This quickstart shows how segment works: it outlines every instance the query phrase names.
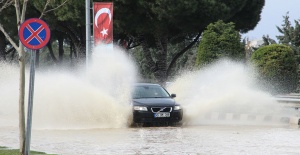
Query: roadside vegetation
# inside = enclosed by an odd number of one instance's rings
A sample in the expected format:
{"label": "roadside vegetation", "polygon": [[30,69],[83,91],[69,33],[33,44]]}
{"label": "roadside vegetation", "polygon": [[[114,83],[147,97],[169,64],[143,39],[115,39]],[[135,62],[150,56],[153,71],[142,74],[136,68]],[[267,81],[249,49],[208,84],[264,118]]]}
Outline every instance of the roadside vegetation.
{"label": "roadside vegetation", "polygon": [[225,57],[241,61],[245,58],[244,55],[244,46],[242,42],[240,41],[241,37],[240,33],[236,30],[235,31],[235,27],[234,23],[230,22],[231,23],[225,23],[221,20],[218,21],[207,26],[207,29],[203,32],[202,39],[199,45],[196,63],[197,66],[202,67],[213,62],[214,62],[219,59]]}
{"label": "roadside vegetation", "polygon": [[300,77],[300,29],[299,20],[295,20],[293,24],[289,19],[288,12],[283,18],[283,24],[277,27],[279,34],[276,38],[278,39],[278,43],[273,38],[269,38],[269,36],[262,36],[264,44],[257,48],[252,48],[250,52],[250,58],[252,62],[257,68],[260,74],[257,76],[263,87],[268,91],[274,94],[300,93],[300,85],[299,81]]}
{"label": "roadside vegetation", "polygon": [[272,45],[263,46],[256,51],[252,54],[251,61],[258,70],[259,74],[257,78],[265,89],[275,94],[284,94],[289,93],[295,91],[298,82],[297,73],[297,64],[295,56],[293,50],[289,47],[285,45],[272,44]]}
{"label": "roadside vegetation", "polygon": [[[18,150],[20,149],[8,149],[10,148],[0,146],[0,155],[18,155],[20,151]],[[53,154],[48,154],[43,152],[31,151],[30,150],[30,154],[33,155],[55,155]]]}

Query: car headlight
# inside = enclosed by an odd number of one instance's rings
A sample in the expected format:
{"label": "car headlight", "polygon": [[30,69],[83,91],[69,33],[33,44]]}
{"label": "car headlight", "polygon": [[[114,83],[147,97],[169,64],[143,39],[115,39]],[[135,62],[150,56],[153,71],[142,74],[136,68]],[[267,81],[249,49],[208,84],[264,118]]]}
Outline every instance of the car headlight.
{"label": "car headlight", "polygon": [[141,106],[133,106],[133,109],[139,111],[147,111],[147,107]]}
{"label": "car headlight", "polygon": [[174,106],[174,110],[180,110],[181,108],[181,106]]}

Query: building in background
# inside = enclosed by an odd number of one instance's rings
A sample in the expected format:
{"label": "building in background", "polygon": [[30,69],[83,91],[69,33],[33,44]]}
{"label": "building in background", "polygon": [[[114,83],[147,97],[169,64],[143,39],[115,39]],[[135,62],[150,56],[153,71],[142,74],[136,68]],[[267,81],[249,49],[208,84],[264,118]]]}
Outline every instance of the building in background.
{"label": "building in background", "polygon": [[264,41],[262,39],[258,39],[250,41],[247,39],[246,38],[245,53],[245,57],[247,62],[249,61],[253,52],[258,48],[264,44]]}

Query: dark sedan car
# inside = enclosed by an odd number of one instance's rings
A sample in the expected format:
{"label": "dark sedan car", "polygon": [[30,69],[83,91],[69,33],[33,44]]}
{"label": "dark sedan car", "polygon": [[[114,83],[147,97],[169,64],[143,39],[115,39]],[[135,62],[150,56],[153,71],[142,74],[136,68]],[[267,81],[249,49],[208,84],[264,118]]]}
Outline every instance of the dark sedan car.
{"label": "dark sedan car", "polygon": [[177,96],[174,94],[169,94],[164,88],[157,84],[144,83],[140,83],[135,85],[135,89],[134,89],[132,98],[133,114],[133,122],[136,123],[176,123],[181,121],[183,113],[182,109],[180,105],[176,103],[174,99]]}

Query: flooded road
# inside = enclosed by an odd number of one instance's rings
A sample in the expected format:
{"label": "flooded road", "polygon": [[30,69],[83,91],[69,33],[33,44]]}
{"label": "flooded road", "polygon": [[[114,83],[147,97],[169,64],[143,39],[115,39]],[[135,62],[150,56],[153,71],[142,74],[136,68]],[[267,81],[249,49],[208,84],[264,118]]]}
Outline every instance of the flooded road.
{"label": "flooded road", "polygon": [[[154,127],[132,128],[110,129],[69,130],[33,130],[31,142],[31,150],[46,151],[44,152],[66,155],[87,155],[120,154],[289,154],[294,155],[299,154],[300,150],[299,144],[300,142],[300,130],[298,126],[282,125],[263,126],[229,125],[202,125],[200,126],[174,127]],[[9,127],[0,127],[0,146],[6,146],[14,148],[18,148],[18,133],[17,128]]]}
{"label": "flooded road", "polygon": [[[183,121],[184,127],[154,127],[132,128],[127,127],[132,122],[131,94],[132,84],[136,82],[138,73],[132,60],[128,59],[123,52],[99,50],[93,57],[97,61],[93,61],[88,71],[83,70],[75,72],[65,71],[45,71],[37,72],[35,86],[33,113],[33,124],[31,138],[31,150],[35,150],[50,153],[66,155],[95,155],[144,154],[249,154],[300,154],[300,132],[299,127],[286,124],[277,125],[278,121],[265,124],[265,118],[271,118],[279,116],[288,117],[299,116],[299,112],[286,108],[277,102],[272,95],[260,89],[253,78],[254,72],[243,64],[225,60],[198,71],[184,73],[175,78],[167,88],[168,92],[177,94],[176,101],[181,104],[184,111]],[[0,146],[5,146],[11,148],[19,148],[18,109],[18,67],[7,64],[0,64]],[[202,118],[215,113],[219,115],[211,115],[211,120],[204,122]],[[235,119],[237,114],[240,122],[236,124]],[[253,122],[246,122],[250,117]],[[227,125],[224,120],[230,121]],[[25,89],[28,90],[28,82]],[[28,97],[28,91],[24,96]]]}

